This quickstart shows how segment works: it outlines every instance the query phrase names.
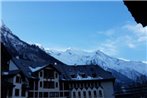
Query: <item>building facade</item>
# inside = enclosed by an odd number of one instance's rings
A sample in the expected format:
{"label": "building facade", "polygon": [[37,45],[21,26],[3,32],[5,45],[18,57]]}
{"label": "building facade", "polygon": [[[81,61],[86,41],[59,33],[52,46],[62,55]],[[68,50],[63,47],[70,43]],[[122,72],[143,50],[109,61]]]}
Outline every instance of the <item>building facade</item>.
{"label": "building facade", "polygon": [[[105,71],[97,65],[79,65],[74,66],[62,65],[58,65],[57,63],[51,64],[44,64],[36,62],[32,62],[24,60],[22,60],[18,58],[12,58],[9,62],[9,71],[5,71],[1,74],[9,79],[6,80],[13,85],[12,86],[10,90],[9,88],[5,98],[115,98],[114,93],[113,87],[114,83],[114,77],[109,72]],[[36,67],[35,66],[35,65],[40,65]]]}

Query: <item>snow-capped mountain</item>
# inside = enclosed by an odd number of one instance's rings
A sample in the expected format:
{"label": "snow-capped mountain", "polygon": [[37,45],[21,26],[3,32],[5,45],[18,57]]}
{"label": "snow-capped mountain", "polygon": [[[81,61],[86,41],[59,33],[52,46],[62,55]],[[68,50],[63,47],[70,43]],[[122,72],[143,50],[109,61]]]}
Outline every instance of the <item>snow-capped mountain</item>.
{"label": "snow-capped mountain", "polygon": [[2,24],[0,28],[0,36],[1,38],[0,42],[3,43],[3,44],[7,49],[13,57],[19,56],[19,58],[26,59],[31,61],[46,62],[54,63],[55,62],[63,64],[63,63],[53,57],[49,55],[44,51],[37,46],[38,45],[33,44],[29,44],[25,42],[20,39],[15,35],[12,32],[8,27],[5,26],[7,25]]}
{"label": "snow-capped mountain", "polygon": [[115,58],[109,56],[98,50],[99,51],[89,52],[73,49],[68,49],[65,51],[50,50],[46,50],[48,54],[58,59],[66,64],[71,65],[76,65],[74,64],[78,65],[89,64],[94,64],[99,65],[106,70],[108,70],[112,72],[112,74],[116,75],[116,73],[119,73],[125,76],[130,79],[135,80],[141,75],[143,75],[147,76],[147,64],[142,62],[132,61],[128,61]]}

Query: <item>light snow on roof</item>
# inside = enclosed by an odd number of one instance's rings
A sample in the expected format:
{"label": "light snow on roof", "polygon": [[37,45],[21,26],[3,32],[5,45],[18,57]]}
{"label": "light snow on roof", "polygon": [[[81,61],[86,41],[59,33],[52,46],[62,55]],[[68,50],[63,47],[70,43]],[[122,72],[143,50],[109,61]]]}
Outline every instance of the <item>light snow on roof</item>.
{"label": "light snow on roof", "polygon": [[95,79],[93,80],[98,79],[104,79],[102,77],[98,77],[94,78],[90,76],[84,77],[85,78],[82,77],[78,74],[76,78],[71,78],[74,80],[91,80]]}
{"label": "light snow on roof", "polygon": [[37,71],[43,68],[43,66],[41,67],[36,67],[34,68],[29,66],[29,69],[33,72]]}

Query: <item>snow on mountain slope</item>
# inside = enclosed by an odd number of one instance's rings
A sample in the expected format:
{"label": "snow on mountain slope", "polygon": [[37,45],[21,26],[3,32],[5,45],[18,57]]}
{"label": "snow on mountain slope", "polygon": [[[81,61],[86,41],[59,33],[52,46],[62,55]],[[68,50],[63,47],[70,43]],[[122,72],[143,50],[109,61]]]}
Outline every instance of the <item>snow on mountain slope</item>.
{"label": "snow on mountain slope", "polygon": [[52,63],[56,62],[60,64],[64,64],[63,63],[53,57],[49,55],[43,50],[42,49],[44,48],[40,48],[34,44],[29,44],[25,42],[20,39],[15,35],[12,32],[5,24],[2,24],[0,27],[0,38],[1,36],[0,42],[3,43],[3,44],[9,52],[13,57],[19,56],[19,58],[37,62],[48,62]]}
{"label": "snow on mountain slope", "polygon": [[112,69],[126,76],[131,79],[136,80],[137,76],[144,75],[146,75],[147,77],[147,64],[141,62],[133,61],[127,61],[111,57],[98,50],[99,51],[89,52],[73,49],[68,49],[65,51],[50,50],[46,50],[47,52],[48,53],[54,57],[65,63],[65,64],[72,65],[77,64],[75,65],[90,64],[95,64],[99,65],[105,69],[106,70]]}

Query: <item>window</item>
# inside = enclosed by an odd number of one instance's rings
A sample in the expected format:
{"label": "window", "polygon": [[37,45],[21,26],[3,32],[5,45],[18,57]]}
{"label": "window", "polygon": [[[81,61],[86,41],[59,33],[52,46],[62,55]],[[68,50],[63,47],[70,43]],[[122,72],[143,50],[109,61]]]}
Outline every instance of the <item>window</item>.
{"label": "window", "polygon": [[29,92],[28,94],[29,98],[33,98],[33,92]]}
{"label": "window", "polygon": [[40,77],[42,77],[42,70],[40,73]]}
{"label": "window", "polygon": [[21,96],[25,97],[26,93],[26,90],[22,89],[21,92]]}
{"label": "window", "polygon": [[44,69],[44,78],[46,78],[49,79],[47,78],[54,79],[54,70],[50,69]]}
{"label": "window", "polygon": [[64,85],[64,90],[69,90],[69,85],[64,84],[66,85]]}
{"label": "window", "polygon": [[44,98],[47,98],[48,96],[48,92],[44,92]]}
{"label": "window", "polygon": [[79,98],[81,97],[81,93],[79,91],[78,94]]}
{"label": "window", "polygon": [[60,97],[63,97],[63,92],[60,92]]}
{"label": "window", "polygon": [[44,81],[44,88],[56,88],[54,86],[54,82],[52,81]]}
{"label": "window", "polygon": [[89,96],[91,96],[91,91],[87,92],[89,93]]}
{"label": "window", "polygon": [[38,81],[35,81],[35,90],[38,90]]}
{"label": "window", "polygon": [[20,77],[16,76],[16,83],[19,83],[19,78]]}
{"label": "window", "polygon": [[74,98],[76,95],[74,91],[73,94]]}
{"label": "window", "polygon": [[82,78],[86,78],[86,74],[83,73],[79,75],[83,76],[82,77]]}
{"label": "window", "polygon": [[103,91],[99,90],[99,96],[102,97],[102,92]]}
{"label": "window", "polygon": [[44,88],[48,88],[48,82],[46,81],[44,81],[43,86]]}
{"label": "window", "polygon": [[38,92],[35,92],[35,98],[38,97]]}
{"label": "window", "polygon": [[40,82],[40,87],[42,87],[42,82]]}
{"label": "window", "polygon": [[84,90],[83,95],[85,98],[86,96],[86,92]]}
{"label": "window", "polygon": [[39,92],[39,98],[42,98],[42,92]]}
{"label": "window", "polygon": [[92,75],[93,78],[96,78],[97,76],[96,72],[95,74],[94,72]]}
{"label": "window", "polygon": [[94,93],[95,98],[97,95],[95,90]]}
{"label": "window", "polygon": [[39,73],[35,73],[34,75],[35,77],[39,77]]}
{"label": "window", "polygon": [[71,75],[72,78],[76,78],[76,75],[74,74]]}
{"label": "window", "polygon": [[42,92],[39,92],[39,98],[42,97]]}
{"label": "window", "polygon": [[16,83],[21,83],[21,78],[18,76],[16,76]]}
{"label": "window", "polygon": [[31,90],[35,89],[34,88],[34,81],[29,81],[30,89]]}
{"label": "window", "polygon": [[[64,95],[68,97],[69,97],[69,92],[64,92]],[[57,93],[56,96],[57,98]]]}
{"label": "window", "polygon": [[[50,92],[50,97],[59,97],[59,93],[57,92]],[[64,93],[65,96],[69,96],[68,95]]]}
{"label": "window", "polygon": [[19,89],[15,89],[15,96],[19,96]]}
{"label": "window", "polygon": [[56,75],[56,78],[58,78],[58,76],[57,71],[55,75]]}
{"label": "window", "polygon": [[58,82],[56,82],[56,87],[58,87]]}

